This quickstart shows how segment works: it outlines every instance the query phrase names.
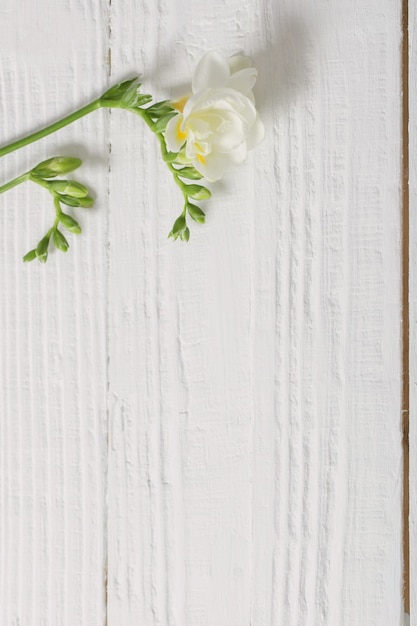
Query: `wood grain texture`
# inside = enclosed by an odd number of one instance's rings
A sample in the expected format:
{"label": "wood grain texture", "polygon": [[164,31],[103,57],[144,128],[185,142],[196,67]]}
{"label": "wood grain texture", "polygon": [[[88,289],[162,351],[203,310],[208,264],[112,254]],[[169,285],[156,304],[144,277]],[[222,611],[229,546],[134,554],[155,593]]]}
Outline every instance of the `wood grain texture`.
{"label": "wood grain texture", "polygon": [[409,439],[410,459],[410,514],[409,518],[410,534],[410,626],[417,626],[417,480],[417,461],[416,457],[417,449],[417,217],[416,213],[417,209],[417,111],[416,107],[417,97],[417,81],[416,77],[417,59],[417,7],[410,1],[409,8],[409,102],[410,109],[409,126],[409,202],[410,228],[409,232],[410,244],[410,285],[409,300],[410,334],[410,429]]}
{"label": "wood grain texture", "polygon": [[98,209],[81,215],[85,231],[66,255],[54,254],[46,266],[20,264],[20,259],[48,222],[44,195],[22,187],[2,197],[0,325],[4,332],[0,360],[1,394],[0,435],[0,624],[18,626],[65,624],[69,626],[400,626],[402,622],[401,493],[401,146],[400,3],[387,0],[214,0],[157,0],[44,3],[5,0],[0,8],[2,144],[97,96],[108,83],[141,73],[145,88],[161,99],[186,92],[194,66],[207,49],[251,54],[259,71],[257,98],[268,138],[239,170],[214,186],[204,227],[193,223],[189,244],[166,240],[182,200],[159,156],[157,141],[137,118],[121,111],[99,112],[57,135],[0,161],[4,180],[53,152],[84,156],[81,182],[94,183]]}
{"label": "wood grain texture", "polygon": [[[55,154],[79,156],[86,162],[74,176],[100,194],[94,211],[76,212],[85,232],[78,238],[69,234],[70,248],[67,254],[53,253],[46,265],[21,263],[22,255],[33,247],[50,226],[54,214],[50,195],[28,183],[1,197],[1,261],[0,306],[1,347],[0,522],[1,551],[0,568],[0,623],[5,626],[103,624],[105,619],[104,565],[105,561],[106,394],[105,271],[106,205],[107,151],[104,116],[99,113],[35,145],[1,160],[0,175],[3,182]],[[97,2],[30,3],[5,0],[0,7],[0,68],[1,144],[34,130],[81,105],[102,90],[106,80],[107,31],[105,25],[108,4]]]}
{"label": "wood grain texture", "polygon": [[198,58],[210,47],[230,54],[243,49],[254,56],[259,72],[258,101],[269,131],[267,140],[242,170],[217,187],[204,229],[194,228],[187,249],[164,240],[180,201],[157,154],[157,145],[133,120],[112,116],[111,206],[123,206],[124,220],[111,213],[111,302],[110,389],[114,405],[109,472],[109,621],[115,623],[234,625],[400,624],[402,620],[401,578],[400,251],[400,6],[394,3],[359,2],[338,4],[279,2],[177,3],[144,1],[112,8],[112,76],[119,78],[143,66],[146,80],[164,98],[186,82]]}

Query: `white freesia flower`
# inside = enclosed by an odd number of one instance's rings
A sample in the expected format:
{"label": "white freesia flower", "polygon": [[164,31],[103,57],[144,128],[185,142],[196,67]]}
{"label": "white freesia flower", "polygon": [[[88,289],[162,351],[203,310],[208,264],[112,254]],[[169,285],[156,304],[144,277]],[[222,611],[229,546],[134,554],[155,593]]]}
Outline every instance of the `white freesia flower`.
{"label": "white freesia flower", "polygon": [[261,142],[264,136],[264,128],[256,110],[252,90],[258,74],[249,57],[238,55],[225,59],[217,52],[209,52],[200,61],[195,70],[192,81],[192,94],[172,104],[180,112],[168,122],[165,133],[165,139],[168,150],[172,152],[184,151],[186,159],[209,181],[215,181],[221,178],[226,170],[235,164],[241,163],[246,158],[247,152]]}

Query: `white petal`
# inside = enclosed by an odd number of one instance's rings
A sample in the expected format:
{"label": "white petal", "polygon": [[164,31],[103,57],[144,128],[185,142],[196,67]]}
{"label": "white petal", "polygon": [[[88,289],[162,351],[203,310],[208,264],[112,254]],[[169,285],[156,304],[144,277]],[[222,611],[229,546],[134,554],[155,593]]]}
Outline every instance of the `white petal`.
{"label": "white petal", "polygon": [[228,64],[230,68],[231,74],[235,73],[241,70],[252,67],[253,63],[251,58],[247,56],[237,54],[227,59]]}
{"label": "white petal", "polygon": [[253,104],[249,98],[236,90],[227,88],[220,88],[218,89],[209,89],[194,95],[188,100],[184,108],[184,117],[187,119],[190,114],[198,113],[204,110],[229,110],[241,114],[251,126],[256,118],[256,110]]}
{"label": "white petal", "polygon": [[265,134],[265,130],[264,126],[258,116],[247,138],[247,148],[250,150],[257,146],[264,138]]}
{"label": "white petal", "polygon": [[252,90],[255,84],[257,76],[257,70],[254,68],[247,68],[233,74],[232,74],[228,82],[227,87],[234,89],[244,94],[244,95],[248,95]]}
{"label": "white petal", "polygon": [[233,165],[228,155],[212,153],[203,159],[195,159],[193,162],[194,167],[210,182],[214,182],[220,179],[229,168]]}
{"label": "white petal", "polygon": [[245,160],[247,152],[245,144],[244,143],[229,153],[221,153],[213,151],[212,153],[202,159],[195,159],[193,162],[194,167],[210,182],[214,182],[220,179],[228,171],[236,165]]}
{"label": "white petal", "polygon": [[233,150],[243,142],[245,142],[245,138],[244,125],[240,116],[233,114],[228,114],[224,113],[222,124],[221,124],[213,136],[213,143],[219,152],[229,152]]}
{"label": "white petal", "polygon": [[167,149],[171,152],[178,152],[186,140],[185,133],[181,132],[180,126],[183,120],[183,114],[179,114],[170,119],[166,127],[165,134],[164,136]]}
{"label": "white petal", "polygon": [[217,52],[209,52],[202,58],[195,69],[192,81],[192,89],[194,93],[210,88],[223,87],[227,82],[230,76],[230,71],[229,66],[225,59]]}
{"label": "white petal", "polygon": [[232,151],[228,154],[228,156],[233,164],[239,164],[243,162],[246,158],[247,154],[247,149],[246,144],[244,141],[242,144],[237,147]]}

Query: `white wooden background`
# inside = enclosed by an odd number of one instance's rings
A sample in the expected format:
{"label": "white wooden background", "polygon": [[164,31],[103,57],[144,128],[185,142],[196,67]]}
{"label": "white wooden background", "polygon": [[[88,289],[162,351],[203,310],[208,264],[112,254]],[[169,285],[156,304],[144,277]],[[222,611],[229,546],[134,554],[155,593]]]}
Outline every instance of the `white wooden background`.
{"label": "white wooden background", "polygon": [[[266,140],[237,172],[214,186],[206,226],[193,225],[190,244],[169,241],[166,237],[182,201],[160,157],[155,139],[136,117],[120,111],[100,111],[49,138],[0,160],[1,183],[56,153],[84,158],[78,179],[94,188],[96,208],[75,212],[85,232],[71,239],[70,252],[53,254],[46,265],[20,262],[49,226],[52,214],[49,197],[27,183],[0,198],[1,239],[0,254],[0,626],[400,626],[403,622],[402,580],[401,309],[401,4],[400,0],[61,0],[2,0],[0,7],[0,145],[52,121],[97,96],[111,83],[141,73],[146,87],[161,99],[182,93],[198,60],[208,49],[251,54],[259,71],[256,96],[267,131]],[[410,622],[417,626],[417,606]]]}

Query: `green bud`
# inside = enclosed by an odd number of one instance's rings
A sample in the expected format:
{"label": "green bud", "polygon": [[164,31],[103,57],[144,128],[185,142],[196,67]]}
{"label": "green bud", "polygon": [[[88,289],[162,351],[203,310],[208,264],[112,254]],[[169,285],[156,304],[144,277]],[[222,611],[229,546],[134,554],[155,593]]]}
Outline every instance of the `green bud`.
{"label": "green bud", "polygon": [[82,163],[80,159],[73,157],[53,157],[40,163],[34,168],[31,170],[31,174],[36,177],[45,178],[53,178],[57,176],[71,172],[79,168]]}
{"label": "green bud", "polygon": [[62,213],[59,218],[61,223],[71,232],[75,234],[80,234],[82,231],[80,226],[78,222],[68,214]]}
{"label": "green bud", "polygon": [[186,219],[184,215],[180,215],[176,220],[170,233],[169,233],[168,237],[171,237],[175,239],[186,229]]}
{"label": "green bud", "polygon": [[142,85],[138,76],[137,78],[122,82],[112,87],[104,93],[100,100],[103,102],[116,102],[120,103],[120,106],[124,108],[132,108],[142,106],[148,103],[153,99],[151,95],[147,94],[141,94],[140,89]]}
{"label": "green bud", "polygon": [[191,218],[195,221],[202,224],[205,223],[205,213],[197,206],[193,204],[189,203],[187,203],[187,210]]}
{"label": "green bud", "polygon": [[25,262],[29,262],[37,258],[36,249],[34,249],[30,251],[23,256],[23,261]]}
{"label": "green bud", "polygon": [[193,184],[185,185],[182,187],[185,193],[190,197],[196,200],[203,200],[207,199],[211,197],[211,192],[205,187],[199,185]]}
{"label": "green bud", "polygon": [[46,263],[48,257],[48,253],[47,252],[42,255],[37,256],[38,261],[42,263]]}
{"label": "green bud", "polygon": [[120,102],[123,107],[130,108],[138,106],[141,101],[144,103],[148,102],[153,99],[151,95],[140,94],[140,90],[141,84],[138,78],[136,80],[132,81],[131,85],[127,89],[120,99]]}
{"label": "green bud", "polygon": [[42,262],[46,261],[47,256],[50,238],[50,233],[47,233],[40,241],[37,246],[36,251],[36,255],[39,259],[42,257],[46,257]]}
{"label": "green bud", "polygon": [[62,233],[57,229],[56,228],[53,232],[53,240],[56,247],[57,248],[62,251],[65,252],[68,250],[69,246],[68,242]]}
{"label": "green bud", "polygon": [[83,185],[79,183],[74,181],[64,180],[57,180],[49,183],[49,187],[54,191],[60,194],[71,196],[75,198],[82,198],[88,195],[88,189]]}
{"label": "green bud", "polygon": [[94,199],[93,198],[89,196],[85,196],[85,197],[79,199],[80,205],[83,208],[88,208],[92,207],[94,203]]}
{"label": "green bud", "polygon": [[153,124],[152,128],[153,132],[158,133],[164,132],[169,121],[178,114],[176,111],[171,111],[171,112],[161,117]]}
{"label": "green bud", "polygon": [[190,231],[188,227],[186,227],[180,234],[180,236],[181,240],[186,241],[188,242],[190,237]]}
{"label": "green bud", "polygon": [[134,91],[136,91],[141,88],[141,84],[139,81],[139,77],[134,78],[117,84],[112,87],[102,95],[101,100],[108,101],[120,101],[129,89],[133,87]]}
{"label": "green bud", "polygon": [[182,177],[183,178],[195,180],[199,180],[199,179],[203,178],[202,174],[199,172],[193,167],[183,167],[177,171],[178,175]]}
{"label": "green bud", "polygon": [[70,196],[64,195],[59,195],[59,201],[68,206],[75,207],[79,207],[88,208],[93,206],[94,200],[89,196],[81,198],[75,198]]}

